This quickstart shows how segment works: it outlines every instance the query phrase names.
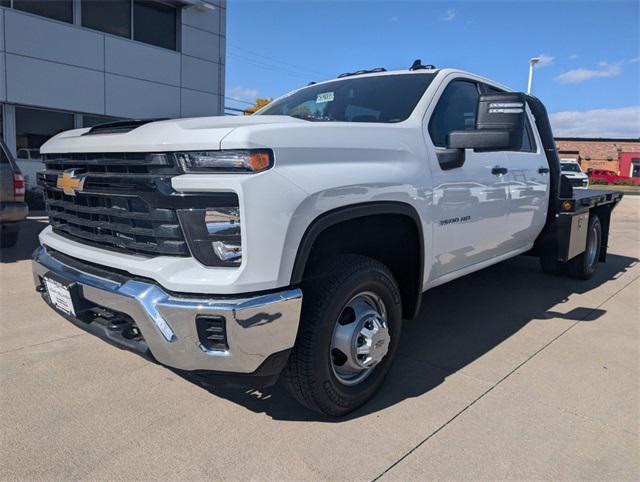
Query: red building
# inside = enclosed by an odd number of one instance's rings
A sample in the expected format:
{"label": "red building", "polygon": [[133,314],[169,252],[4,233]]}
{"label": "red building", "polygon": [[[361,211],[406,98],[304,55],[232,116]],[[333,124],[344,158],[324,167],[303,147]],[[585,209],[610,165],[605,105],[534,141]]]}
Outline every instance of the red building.
{"label": "red building", "polygon": [[624,177],[633,177],[640,178],[640,152],[622,152],[619,157],[619,174]]}
{"label": "red building", "polygon": [[624,177],[640,177],[640,139],[636,138],[619,139],[613,138],[580,138],[559,137],[555,139],[560,158],[576,159],[581,165],[582,170],[586,172],[589,168],[611,170]]}

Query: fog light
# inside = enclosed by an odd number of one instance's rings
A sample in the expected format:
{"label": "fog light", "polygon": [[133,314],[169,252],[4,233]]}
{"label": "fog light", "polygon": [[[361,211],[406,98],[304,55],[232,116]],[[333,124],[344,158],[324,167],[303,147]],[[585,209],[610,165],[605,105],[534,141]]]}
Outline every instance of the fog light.
{"label": "fog light", "polygon": [[238,260],[238,263],[241,259],[242,255],[241,247],[238,245],[229,244],[221,241],[216,241],[212,243],[212,245],[215,253],[221,260],[226,261],[233,261]]}
{"label": "fog light", "polygon": [[242,261],[241,225],[239,208],[236,204],[223,207],[209,207],[205,209],[178,210],[181,225],[185,233],[186,240],[194,257],[207,266],[238,267]]}
{"label": "fog light", "polygon": [[205,214],[205,222],[207,231],[211,237],[217,239],[212,242],[212,247],[216,255],[221,261],[240,264],[242,258],[241,241],[241,229],[239,212],[239,208],[223,208],[207,210]]}

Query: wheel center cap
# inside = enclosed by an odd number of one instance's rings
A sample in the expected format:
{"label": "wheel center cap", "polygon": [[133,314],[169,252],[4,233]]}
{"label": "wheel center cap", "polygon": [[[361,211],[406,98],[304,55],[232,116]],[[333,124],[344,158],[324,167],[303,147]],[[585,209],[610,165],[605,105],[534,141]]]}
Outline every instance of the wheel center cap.
{"label": "wheel center cap", "polygon": [[389,332],[385,321],[378,316],[372,316],[365,319],[361,324],[360,329],[356,331],[353,342],[354,358],[357,364],[363,368],[369,368],[379,363],[388,352],[390,340]]}

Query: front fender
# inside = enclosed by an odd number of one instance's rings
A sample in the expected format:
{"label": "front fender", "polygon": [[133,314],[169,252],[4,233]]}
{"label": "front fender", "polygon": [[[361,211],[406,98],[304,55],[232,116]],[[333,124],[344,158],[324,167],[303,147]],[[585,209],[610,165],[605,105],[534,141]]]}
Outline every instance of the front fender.
{"label": "front fender", "polygon": [[375,214],[404,214],[413,219],[419,231],[422,245],[421,254],[421,265],[425,258],[424,236],[422,235],[424,228],[421,218],[420,212],[424,205],[417,190],[412,186],[404,184],[359,184],[324,190],[307,197],[294,212],[285,237],[283,254],[281,261],[279,286],[300,284],[307,260],[315,239],[325,229],[342,221]]}

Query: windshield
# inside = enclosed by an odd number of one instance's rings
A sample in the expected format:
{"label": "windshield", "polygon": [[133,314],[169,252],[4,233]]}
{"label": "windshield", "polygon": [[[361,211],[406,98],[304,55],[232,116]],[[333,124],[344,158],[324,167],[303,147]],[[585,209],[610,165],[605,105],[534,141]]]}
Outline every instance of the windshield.
{"label": "windshield", "polygon": [[582,172],[578,164],[572,163],[561,163],[561,171],[568,172]]}
{"label": "windshield", "polygon": [[421,73],[348,78],[304,88],[270,104],[255,115],[286,115],[312,121],[374,122],[391,123],[399,122],[408,118],[436,74]]}

